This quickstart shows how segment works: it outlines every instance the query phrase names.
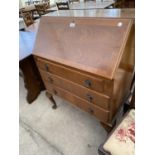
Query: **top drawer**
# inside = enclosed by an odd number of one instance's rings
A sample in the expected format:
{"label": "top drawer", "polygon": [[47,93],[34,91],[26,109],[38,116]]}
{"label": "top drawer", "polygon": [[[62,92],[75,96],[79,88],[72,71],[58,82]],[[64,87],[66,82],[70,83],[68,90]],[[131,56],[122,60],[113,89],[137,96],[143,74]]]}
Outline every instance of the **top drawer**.
{"label": "top drawer", "polygon": [[37,64],[39,68],[44,70],[45,71],[52,73],[69,80],[79,84],[88,88],[99,92],[103,92],[105,94],[109,96],[111,96],[113,86],[113,82],[112,81],[97,77],[90,75],[87,74],[80,71],[75,70],[52,62],[41,58],[36,57],[38,58],[35,59]]}

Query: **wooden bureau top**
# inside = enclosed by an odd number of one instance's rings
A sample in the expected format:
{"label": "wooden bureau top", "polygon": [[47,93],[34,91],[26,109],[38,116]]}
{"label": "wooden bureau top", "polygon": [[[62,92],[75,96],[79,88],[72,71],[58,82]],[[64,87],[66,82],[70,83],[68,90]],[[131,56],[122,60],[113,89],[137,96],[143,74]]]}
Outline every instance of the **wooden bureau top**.
{"label": "wooden bureau top", "polygon": [[113,78],[118,67],[131,29],[132,23],[132,19],[111,19],[88,17],[57,17],[43,16],[41,19],[36,39],[36,41],[33,52],[34,55],[68,66],[91,73],[105,78],[112,79]]}

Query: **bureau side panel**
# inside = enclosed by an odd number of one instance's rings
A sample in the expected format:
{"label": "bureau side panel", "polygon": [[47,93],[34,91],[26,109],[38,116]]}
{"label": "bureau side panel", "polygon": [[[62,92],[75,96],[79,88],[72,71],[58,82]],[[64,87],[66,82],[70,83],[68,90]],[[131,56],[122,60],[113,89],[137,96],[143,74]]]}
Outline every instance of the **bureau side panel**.
{"label": "bureau side panel", "polygon": [[122,58],[121,62],[119,67],[127,71],[132,72],[134,70],[135,62],[135,24],[133,23],[131,31],[126,45]]}
{"label": "bureau side panel", "polygon": [[134,22],[133,22],[129,37],[128,38],[124,51],[122,56],[118,70],[117,70],[113,80],[114,82],[113,93],[111,101],[111,107],[110,120],[108,121],[112,121],[112,120],[114,116],[118,111],[120,107],[124,102],[127,96],[130,91],[131,82],[133,78],[134,69],[135,63],[135,26]]}
{"label": "bureau side panel", "polygon": [[112,121],[112,120],[114,116],[118,111],[121,106],[124,102],[126,98],[130,91],[130,88],[133,76],[133,73],[125,71],[125,70],[119,68],[117,72],[116,73],[114,80],[114,85],[113,96],[111,100],[111,107],[110,120],[108,121]]}

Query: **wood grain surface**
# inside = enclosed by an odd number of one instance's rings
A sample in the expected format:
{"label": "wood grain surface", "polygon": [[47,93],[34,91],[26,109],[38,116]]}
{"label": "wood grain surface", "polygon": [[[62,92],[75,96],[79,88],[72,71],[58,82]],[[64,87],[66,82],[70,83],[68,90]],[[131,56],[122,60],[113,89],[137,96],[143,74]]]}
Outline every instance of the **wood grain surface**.
{"label": "wood grain surface", "polygon": [[[34,55],[42,57],[70,66],[101,76],[109,79],[113,79],[115,72],[117,69],[120,62],[120,59],[123,53],[130,31],[132,24],[132,20],[126,19],[114,19],[92,18],[88,18],[54,17],[50,17],[44,16],[40,22],[40,26],[38,32],[35,46],[33,52]],[[70,24],[75,24],[75,27],[70,27]],[[117,26],[120,22],[123,26]]]}

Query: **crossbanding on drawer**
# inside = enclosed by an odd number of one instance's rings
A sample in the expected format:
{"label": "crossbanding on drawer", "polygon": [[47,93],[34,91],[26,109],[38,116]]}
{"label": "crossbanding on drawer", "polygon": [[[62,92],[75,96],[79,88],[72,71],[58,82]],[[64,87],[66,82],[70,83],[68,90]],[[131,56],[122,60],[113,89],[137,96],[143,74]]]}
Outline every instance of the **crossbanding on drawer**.
{"label": "crossbanding on drawer", "polygon": [[48,82],[52,85],[53,85],[53,84],[66,90],[86,100],[89,102],[90,102],[99,106],[107,110],[109,110],[110,98],[110,97],[89,89],[77,84],[65,79],[60,77],[56,75],[50,74],[40,70],[41,75],[44,80]]}
{"label": "crossbanding on drawer", "polygon": [[77,96],[59,87],[53,85],[51,86],[47,81],[45,84],[48,92],[54,94],[63,98],[67,100],[72,104],[75,105],[81,109],[93,115],[102,122],[107,123],[108,123],[109,115],[109,111],[107,111],[97,106],[92,104],[93,103],[88,102]]}

